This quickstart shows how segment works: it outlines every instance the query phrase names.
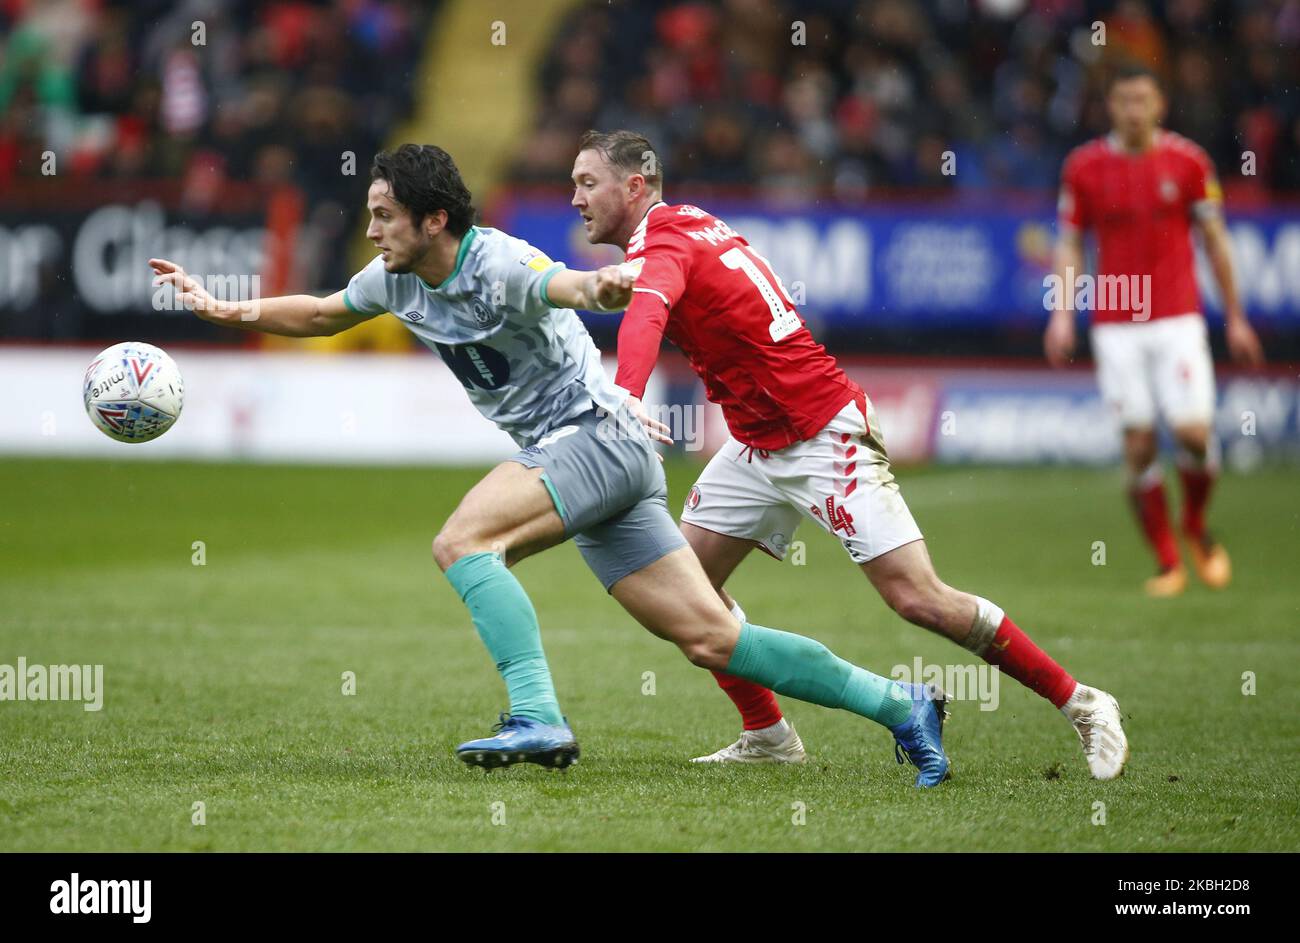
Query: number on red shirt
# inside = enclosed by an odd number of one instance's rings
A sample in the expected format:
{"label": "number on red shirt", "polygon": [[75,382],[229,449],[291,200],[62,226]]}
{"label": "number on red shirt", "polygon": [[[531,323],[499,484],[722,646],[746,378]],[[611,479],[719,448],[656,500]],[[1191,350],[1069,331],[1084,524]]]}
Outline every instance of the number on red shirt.
{"label": "number on red shirt", "polygon": [[772,314],[772,323],[769,328],[771,339],[776,342],[798,331],[802,322],[796,312],[782,302],[782,295],[793,307],[793,303],[777,276],[780,294],[749,256],[746,250],[771,270],[771,266],[760,256],[749,247],[736,246],[719,255],[719,259],[730,269],[742,271],[757,288]]}

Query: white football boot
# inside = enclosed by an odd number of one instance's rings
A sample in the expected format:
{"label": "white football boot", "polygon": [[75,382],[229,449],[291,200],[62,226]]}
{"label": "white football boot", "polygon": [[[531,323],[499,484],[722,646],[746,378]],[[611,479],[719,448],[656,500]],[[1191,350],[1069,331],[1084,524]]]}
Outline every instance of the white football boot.
{"label": "white football boot", "polygon": [[1062,706],[1061,711],[1073,725],[1080,738],[1091,774],[1097,780],[1111,780],[1121,775],[1129,755],[1129,745],[1122,727],[1120,708],[1115,698],[1106,692],[1079,683],[1068,701]]}
{"label": "white football boot", "polygon": [[784,720],[770,728],[763,730],[744,730],[739,740],[709,755],[693,758],[692,763],[803,763],[806,758],[804,747],[793,726]]}

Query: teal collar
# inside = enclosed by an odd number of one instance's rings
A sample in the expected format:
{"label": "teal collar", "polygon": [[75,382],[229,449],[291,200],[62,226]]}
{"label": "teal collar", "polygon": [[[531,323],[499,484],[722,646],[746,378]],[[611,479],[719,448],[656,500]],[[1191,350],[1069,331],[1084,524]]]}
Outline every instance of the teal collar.
{"label": "teal collar", "polygon": [[456,277],[460,272],[469,249],[477,234],[477,227],[471,226],[462,238],[460,242],[454,268],[445,280],[435,288],[418,276],[421,285],[427,290],[432,291],[445,289]]}

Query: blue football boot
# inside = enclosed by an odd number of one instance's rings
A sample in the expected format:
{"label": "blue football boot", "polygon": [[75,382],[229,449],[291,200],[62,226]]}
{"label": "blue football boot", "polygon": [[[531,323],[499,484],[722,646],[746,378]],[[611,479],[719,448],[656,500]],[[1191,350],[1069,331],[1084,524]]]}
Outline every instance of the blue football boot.
{"label": "blue football boot", "polygon": [[457,756],[468,765],[482,767],[488,770],[521,762],[531,762],[550,768],[564,769],[577,762],[580,750],[566,719],[564,725],[547,725],[527,717],[515,717],[504,712],[499,715],[499,722],[493,728],[496,735],[463,743],[455,749]]}
{"label": "blue football boot", "polygon": [[911,694],[913,701],[911,712],[906,720],[890,729],[896,740],[895,756],[899,763],[909,762],[919,769],[914,785],[919,788],[934,787],[950,777],[950,764],[942,746],[942,728],[947,715],[946,707],[947,697],[937,685],[902,683],[902,687]]}

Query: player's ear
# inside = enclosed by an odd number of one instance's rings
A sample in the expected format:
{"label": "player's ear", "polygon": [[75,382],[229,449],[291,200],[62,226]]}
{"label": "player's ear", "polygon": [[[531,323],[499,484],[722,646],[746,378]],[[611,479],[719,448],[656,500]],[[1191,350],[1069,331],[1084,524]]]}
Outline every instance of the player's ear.
{"label": "player's ear", "polygon": [[445,210],[437,210],[425,215],[423,224],[425,233],[428,238],[434,237],[446,227],[448,215]]}

